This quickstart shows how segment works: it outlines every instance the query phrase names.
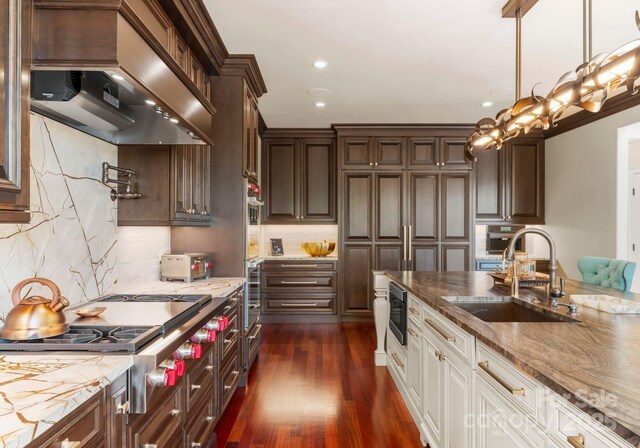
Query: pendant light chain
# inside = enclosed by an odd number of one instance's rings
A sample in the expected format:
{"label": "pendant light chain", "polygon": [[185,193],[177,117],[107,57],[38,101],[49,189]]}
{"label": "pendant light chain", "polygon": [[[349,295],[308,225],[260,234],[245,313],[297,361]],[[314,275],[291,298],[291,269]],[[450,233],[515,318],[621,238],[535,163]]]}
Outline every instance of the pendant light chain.
{"label": "pendant light chain", "polygon": [[515,73],[516,77],[515,92],[515,98],[516,102],[521,99],[522,87],[522,21],[522,17],[521,10],[519,7],[516,11],[516,61]]}

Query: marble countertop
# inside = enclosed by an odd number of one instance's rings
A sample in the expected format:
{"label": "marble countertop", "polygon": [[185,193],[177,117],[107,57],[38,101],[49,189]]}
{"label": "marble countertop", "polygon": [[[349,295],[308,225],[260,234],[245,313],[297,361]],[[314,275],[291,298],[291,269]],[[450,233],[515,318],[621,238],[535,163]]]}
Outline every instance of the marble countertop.
{"label": "marble countertop", "polygon": [[40,355],[26,354],[8,355],[0,355],[0,445],[4,448],[22,448],[50,428],[57,422],[116,379],[132,366],[132,357],[128,355],[102,355],[90,354]]}
{"label": "marble countertop", "polygon": [[[628,314],[611,314],[578,305],[578,323],[491,323],[482,321],[442,298],[449,296],[467,297],[472,296],[510,296],[510,287],[496,286],[486,272],[387,272],[388,276],[444,316],[512,362],[518,369],[528,374],[559,394],[566,397],[597,418],[605,416],[614,424],[614,431],[637,447],[640,441],[640,315]],[[604,294],[640,302],[640,295],[586,284],[578,281],[566,280],[566,296],[573,294]],[[547,301],[544,289],[528,289],[520,288],[520,299],[527,300],[535,299]],[[568,310],[562,308],[558,313],[567,314]]]}
{"label": "marble countertop", "polygon": [[302,261],[307,260],[321,260],[336,261],[339,257],[336,255],[331,255],[324,257],[314,257],[307,255],[284,255],[282,256],[263,256],[259,258],[262,260],[298,260]]}
{"label": "marble countertop", "polygon": [[138,294],[200,294],[204,293],[212,295],[214,297],[225,297],[240,287],[246,282],[246,278],[232,278],[212,277],[214,278],[196,280],[190,283],[178,281],[167,282],[158,280],[133,288],[124,289],[118,292],[125,294],[127,293]]}
{"label": "marble countertop", "polygon": [[[9,352],[0,353],[0,448],[19,448],[23,447],[125,372],[132,366],[133,355],[109,355],[57,353],[49,352],[45,354],[16,354]],[[120,291],[124,293],[210,294],[215,297],[224,297],[230,294],[245,283],[245,278],[211,278],[195,281],[191,283],[157,281]]]}

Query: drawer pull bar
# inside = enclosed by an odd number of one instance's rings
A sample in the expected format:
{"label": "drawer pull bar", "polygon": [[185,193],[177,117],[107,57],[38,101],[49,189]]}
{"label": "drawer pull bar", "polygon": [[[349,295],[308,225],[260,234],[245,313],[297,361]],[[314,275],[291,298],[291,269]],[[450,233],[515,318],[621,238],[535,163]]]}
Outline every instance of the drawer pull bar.
{"label": "drawer pull bar", "polygon": [[180,415],[182,411],[177,409],[173,409],[170,411],[170,415],[172,416],[176,416]]}
{"label": "drawer pull bar", "polygon": [[210,372],[213,371],[214,367],[213,365],[207,365],[205,368],[206,370]]}
{"label": "drawer pull bar", "polygon": [[197,390],[201,389],[201,385],[197,384],[192,384],[191,386],[191,390]]}
{"label": "drawer pull bar", "polygon": [[254,333],[250,336],[247,338],[250,340],[256,339],[257,338],[259,333],[262,326],[261,324],[257,324],[255,327]]}
{"label": "drawer pull bar", "polygon": [[497,382],[505,389],[509,392],[514,395],[518,395],[525,396],[525,388],[516,389],[514,388],[501,378],[494,372],[490,369],[488,361],[478,362],[478,366],[488,374],[492,378]]}
{"label": "drawer pull bar", "polygon": [[281,303],[281,306],[286,307],[316,307],[318,304],[314,302],[315,303],[297,303],[293,304],[287,303]]}
{"label": "drawer pull bar", "polygon": [[403,369],[404,369],[404,365],[399,359],[396,354],[397,353],[392,353],[392,357],[397,366]]}
{"label": "drawer pull bar", "polygon": [[438,359],[441,363],[445,358],[445,355],[439,350],[436,350],[434,354]]}
{"label": "drawer pull bar", "polygon": [[418,310],[417,310],[413,307],[409,307],[409,311],[413,314],[415,315],[419,314]]}
{"label": "drawer pull bar", "polygon": [[192,448],[199,448],[201,447],[201,443],[197,442],[192,442],[191,445]]}
{"label": "drawer pull bar", "polygon": [[116,405],[116,414],[128,414],[129,412],[129,401],[125,401],[124,403],[120,403]]}
{"label": "drawer pull bar", "polygon": [[432,321],[428,319],[424,319],[425,324],[426,323],[430,326],[447,341],[451,342],[455,342],[455,337],[449,335],[435,325]]}
{"label": "drawer pull bar", "polygon": [[279,266],[285,268],[290,267],[294,267],[298,268],[302,267],[307,268],[317,268],[318,265],[316,264],[282,264]]}
{"label": "drawer pull bar", "polygon": [[238,333],[239,330],[237,329],[230,329],[229,332],[234,334]]}
{"label": "drawer pull bar", "polygon": [[67,437],[61,444],[61,448],[80,448],[81,446],[81,442],[77,441],[69,441]]}
{"label": "drawer pull bar", "polygon": [[143,448],[157,448],[157,445],[155,444],[145,444],[144,443]]}
{"label": "drawer pull bar", "polygon": [[315,285],[319,283],[316,281],[281,281],[281,284],[294,285]]}
{"label": "drawer pull bar", "polygon": [[212,422],[214,419],[214,417],[212,416],[207,416],[206,418],[205,416],[205,421],[208,422]]}
{"label": "drawer pull bar", "polygon": [[578,436],[568,436],[567,439],[568,443],[572,446],[576,448],[584,448],[586,447],[585,443],[585,439],[583,435],[579,434]]}
{"label": "drawer pull bar", "polygon": [[233,387],[229,385],[225,385],[224,388],[226,390],[228,390],[232,388]]}
{"label": "drawer pull bar", "polygon": [[407,330],[409,334],[410,334],[415,337],[417,337],[418,336],[416,332],[413,329],[409,328]]}

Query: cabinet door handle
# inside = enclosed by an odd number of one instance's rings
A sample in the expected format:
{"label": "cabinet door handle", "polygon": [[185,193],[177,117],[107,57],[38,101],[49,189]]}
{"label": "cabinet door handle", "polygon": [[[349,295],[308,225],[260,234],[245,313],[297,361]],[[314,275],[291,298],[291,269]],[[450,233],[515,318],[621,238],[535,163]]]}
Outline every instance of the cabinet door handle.
{"label": "cabinet door handle", "polygon": [[505,389],[509,392],[514,395],[518,395],[525,396],[525,391],[523,388],[517,389],[514,388],[501,378],[494,372],[489,368],[489,361],[478,362],[478,366],[497,382]]}
{"label": "cabinet door handle", "polygon": [[408,260],[411,261],[412,261],[412,225],[408,225]]}
{"label": "cabinet door handle", "polygon": [[207,416],[206,418],[205,416],[205,421],[208,422],[212,422],[214,419],[214,417],[212,416]]}
{"label": "cabinet door handle", "polygon": [[398,358],[396,353],[392,353],[392,357],[397,366],[401,368],[404,368],[404,364]]}
{"label": "cabinet door handle", "polygon": [[213,371],[214,367],[213,365],[207,365],[205,368],[206,370],[210,372]]}
{"label": "cabinet door handle", "polygon": [[80,448],[81,446],[81,442],[77,441],[69,441],[68,438],[61,442],[61,448]]}
{"label": "cabinet door handle", "polygon": [[439,350],[435,350],[435,355],[441,363],[445,358],[445,355]]}
{"label": "cabinet door handle", "polygon": [[414,307],[410,307],[408,308],[411,313],[412,314],[416,315],[419,314],[418,309],[417,311]]}
{"label": "cabinet door handle", "polygon": [[170,415],[173,416],[178,416],[180,415],[182,411],[178,409],[173,409],[170,411]]}
{"label": "cabinet door handle", "polygon": [[117,404],[116,407],[116,414],[127,414],[129,411],[129,401],[125,401],[125,402]]}
{"label": "cabinet door handle", "polygon": [[143,448],[157,448],[157,445],[155,444],[145,444],[144,443]]}
{"label": "cabinet door handle", "polygon": [[372,166],[373,166],[373,162],[370,162],[369,165]]}
{"label": "cabinet door handle", "polygon": [[197,390],[201,389],[201,385],[197,384],[192,384],[191,387],[192,392],[193,390]]}
{"label": "cabinet door handle", "polygon": [[407,330],[409,334],[410,334],[415,337],[417,337],[418,336],[416,332],[413,329],[409,328]]}
{"label": "cabinet door handle", "polygon": [[229,385],[225,385],[224,388],[225,390],[229,390],[233,387]]}
{"label": "cabinet door handle", "polygon": [[455,342],[455,337],[449,335],[435,325],[432,321],[428,319],[424,319],[425,324],[426,323],[434,330],[439,334],[447,341],[451,342]]}
{"label": "cabinet door handle", "polygon": [[316,281],[281,281],[281,284],[300,285],[314,285],[319,283]]}
{"label": "cabinet door handle", "polygon": [[255,328],[254,333],[248,337],[249,340],[253,340],[257,338],[260,331],[262,325],[261,324],[257,324]]}
{"label": "cabinet door handle", "polygon": [[407,233],[408,227],[407,225],[403,225],[403,260],[406,261],[407,259],[407,239],[408,231]]}
{"label": "cabinet door handle", "polygon": [[197,442],[192,442],[191,445],[192,448],[199,448],[201,447],[201,443]]}
{"label": "cabinet door handle", "polygon": [[586,448],[585,441],[584,435],[580,434],[576,436],[569,436],[567,437],[567,441],[572,447],[579,448]]}

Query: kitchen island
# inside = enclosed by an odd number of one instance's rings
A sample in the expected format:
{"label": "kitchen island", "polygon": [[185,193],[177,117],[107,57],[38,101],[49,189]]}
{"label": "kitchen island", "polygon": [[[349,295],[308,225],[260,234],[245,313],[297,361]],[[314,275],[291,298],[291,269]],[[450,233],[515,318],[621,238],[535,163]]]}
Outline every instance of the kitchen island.
{"label": "kitchen island", "polygon": [[[123,376],[134,364],[134,354],[123,352],[102,353],[98,352],[20,352],[6,351],[0,353],[0,448],[22,448],[34,442],[31,446],[49,446],[49,434],[57,433],[61,427],[68,424],[69,418],[81,411],[91,402],[96,404],[87,408],[87,416],[95,414],[95,418],[88,417],[95,426],[97,437],[104,437],[104,429],[109,426],[109,420],[115,411],[109,401],[110,394],[105,397],[103,392],[123,380]],[[243,286],[245,278],[211,278],[189,283],[154,282],[124,290],[131,294],[209,294],[215,298],[207,307],[218,309],[227,301],[227,297]],[[88,318],[80,319],[70,311],[66,311],[68,321],[73,325],[99,324],[99,318]],[[85,304],[77,304],[73,309]],[[200,412],[199,404],[195,410]],[[175,389],[182,390],[183,386]]]}
{"label": "kitchen island", "polygon": [[[376,301],[381,299],[380,287],[387,288],[381,278],[391,279],[403,287],[424,306],[424,311],[432,313],[434,318],[444,317],[443,323],[452,324],[474,338],[479,346],[483,345],[496,352],[522,372],[607,425],[621,437],[635,447],[640,441],[640,339],[640,314],[612,314],[578,305],[577,322],[486,322],[456,306],[455,300],[474,298],[478,300],[511,296],[510,288],[503,285],[495,286],[492,278],[481,272],[381,272],[376,275]],[[568,303],[570,295],[606,295],[640,301],[640,295],[566,280],[567,297],[560,300]],[[566,307],[552,310],[546,306],[546,294],[543,288],[520,289],[520,300],[526,303],[540,301],[535,307],[569,317]],[[389,325],[382,307],[377,316],[377,328]],[[387,346],[396,340],[391,332],[387,332]],[[436,321],[426,316],[427,324]]]}

